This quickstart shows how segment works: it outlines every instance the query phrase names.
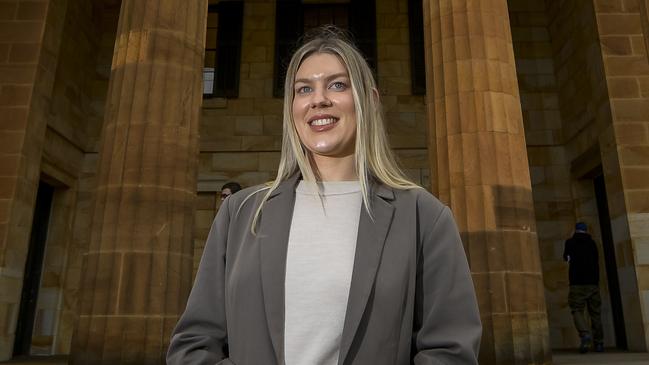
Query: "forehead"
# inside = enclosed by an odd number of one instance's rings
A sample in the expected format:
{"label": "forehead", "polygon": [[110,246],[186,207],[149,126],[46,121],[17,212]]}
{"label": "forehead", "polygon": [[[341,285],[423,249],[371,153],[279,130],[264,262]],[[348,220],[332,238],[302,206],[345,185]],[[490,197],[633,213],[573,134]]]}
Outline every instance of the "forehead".
{"label": "forehead", "polygon": [[318,78],[325,77],[328,75],[341,73],[348,74],[347,69],[338,56],[327,53],[315,53],[310,55],[303,60],[296,73],[296,79],[305,78]]}

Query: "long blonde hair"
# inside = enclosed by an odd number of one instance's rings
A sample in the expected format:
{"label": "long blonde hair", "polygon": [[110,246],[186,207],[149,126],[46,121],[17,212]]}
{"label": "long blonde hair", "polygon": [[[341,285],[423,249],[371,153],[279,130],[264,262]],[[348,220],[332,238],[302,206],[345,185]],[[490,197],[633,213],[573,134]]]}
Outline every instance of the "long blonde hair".
{"label": "long blonde hair", "polygon": [[295,93],[294,86],[295,76],[302,62],[311,55],[318,53],[325,53],[337,56],[347,69],[351,83],[356,115],[357,130],[355,144],[355,166],[361,189],[363,204],[368,214],[372,217],[369,193],[369,183],[370,177],[394,189],[404,189],[419,188],[419,186],[409,180],[397,165],[395,157],[389,146],[384,124],[384,118],[376,84],[371,69],[362,55],[337,28],[329,26],[318,30],[318,33],[305,43],[293,54],[287,70],[284,88],[283,121],[283,137],[280,162],[276,179],[268,184],[268,188],[255,214],[252,224],[253,234],[265,202],[276,188],[299,170],[304,180],[315,185],[316,177],[311,164],[308,150],[301,143],[293,121],[292,104]]}

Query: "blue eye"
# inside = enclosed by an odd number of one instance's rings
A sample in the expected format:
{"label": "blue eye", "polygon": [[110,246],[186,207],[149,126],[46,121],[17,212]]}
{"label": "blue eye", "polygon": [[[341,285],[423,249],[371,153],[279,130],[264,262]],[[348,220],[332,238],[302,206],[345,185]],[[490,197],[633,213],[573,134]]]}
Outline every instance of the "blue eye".
{"label": "blue eye", "polygon": [[344,90],[348,87],[347,86],[344,82],[338,81],[333,83],[332,83],[330,87],[331,89],[340,90]]}
{"label": "blue eye", "polygon": [[298,88],[297,87],[296,93],[300,94],[307,93],[312,91],[312,88],[309,86],[302,86]]}

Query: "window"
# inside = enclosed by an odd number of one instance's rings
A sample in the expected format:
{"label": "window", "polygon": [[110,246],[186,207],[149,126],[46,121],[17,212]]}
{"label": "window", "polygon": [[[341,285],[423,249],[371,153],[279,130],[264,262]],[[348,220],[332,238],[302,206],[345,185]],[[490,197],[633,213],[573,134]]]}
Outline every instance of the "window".
{"label": "window", "polygon": [[426,91],[426,76],[424,50],[423,8],[422,0],[408,0],[409,27],[411,60],[411,91],[413,95],[425,95]]}
{"label": "window", "polygon": [[243,1],[222,1],[214,5],[209,5],[207,23],[205,57],[203,73],[203,97],[221,97],[234,98],[238,97],[240,69],[243,14]]}
{"label": "window", "polygon": [[352,35],[357,46],[363,53],[371,67],[376,73],[376,18],[375,1],[359,0],[351,0],[345,3],[315,3],[311,1],[305,3],[299,0],[277,0],[276,7],[276,33],[275,66],[274,89],[273,93],[275,97],[282,97],[284,92],[284,80],[290,58],[304,32],[326,24],[333,24],[343,29],[348,29]]}
{"label": "window", "polygon": [[304,32],[311,30],[325,24],[332,24],[344,29],[348,29],[348,23],[349,19],[348,12],[348,4],[303,4],[303,28]]}

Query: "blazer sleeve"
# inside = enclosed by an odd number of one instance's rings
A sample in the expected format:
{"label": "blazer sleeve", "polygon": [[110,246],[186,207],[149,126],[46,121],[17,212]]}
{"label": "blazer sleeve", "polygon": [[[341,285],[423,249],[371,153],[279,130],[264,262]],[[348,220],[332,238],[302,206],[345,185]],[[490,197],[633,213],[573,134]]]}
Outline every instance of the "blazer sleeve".
{"label": "blazer sleeve", "polygon": [[[466,257],[458,231],[450,210],[444,206],[438,214],[434,224],[419,228],[420,236],[420,249],[417,267],[417,281],[414,331],[413,335],[414,353],[413,363],[417,365],[432,364],[478,364],[478,354],[482,331],[480,316],[474,287]],[[420,211],[420,217],[435,217],[434,212]]]}
{"label": "blazer sleeve", "polygon": [[223,359],[226,364],[224,348],[227,342],[227,330],[225,312],[225,257],[229,224],[230,220],[229,197],[223,203],[216,216],[207,239],[195,281],[187,302],[186,308],[173,332],[167,355],[167,364],[172,365],[190,364],[194,365],[207,364],[213,365]]}

